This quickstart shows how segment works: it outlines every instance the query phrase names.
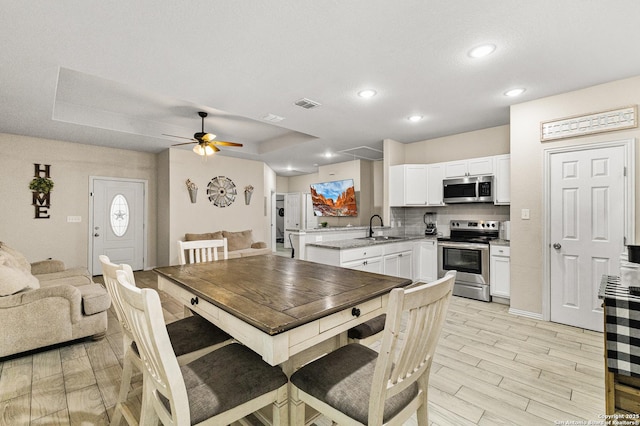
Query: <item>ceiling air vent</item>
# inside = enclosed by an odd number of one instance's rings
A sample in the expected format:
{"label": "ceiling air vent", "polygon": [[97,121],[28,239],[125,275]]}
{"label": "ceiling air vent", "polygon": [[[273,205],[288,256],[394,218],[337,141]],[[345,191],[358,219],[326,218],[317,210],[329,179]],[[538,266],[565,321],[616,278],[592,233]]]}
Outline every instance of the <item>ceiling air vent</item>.
{"label": "ceiling air vent", "polygon": [[306,109],[311,109],[317,107],[321,105],[319,102],[314,101],[307,98],[303,98],[295,102],[295,105],[299,106]]}
{"label": "ceiling air vent", "polygon": [[263,120],[273,122],[279,122],[284,120],[284,117],[276,115],[276,114],[269,113],[262,117]]}

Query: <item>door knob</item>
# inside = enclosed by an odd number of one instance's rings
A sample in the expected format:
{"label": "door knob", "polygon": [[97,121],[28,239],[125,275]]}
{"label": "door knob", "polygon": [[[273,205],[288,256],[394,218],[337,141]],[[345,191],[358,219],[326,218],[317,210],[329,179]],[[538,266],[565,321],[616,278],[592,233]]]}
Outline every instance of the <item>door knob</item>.
{"label": "door knob", "polygon": [[554,243],[553,246],[553,248],[557,250],[561,248],[561,244],[558,243]]}
{"label": "door knob", "polygon": [[101,235],[99,233],[95,233],[94,236],[94,237],[98,237]]}

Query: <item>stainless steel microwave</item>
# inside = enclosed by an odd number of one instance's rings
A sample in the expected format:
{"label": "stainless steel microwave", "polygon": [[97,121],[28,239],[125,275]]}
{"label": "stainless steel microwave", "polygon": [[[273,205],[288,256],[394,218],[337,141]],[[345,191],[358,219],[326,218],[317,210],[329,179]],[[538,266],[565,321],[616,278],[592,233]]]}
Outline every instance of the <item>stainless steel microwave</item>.
{"label": "stainless steel microwave", "polygon": [[447,179],[443,179],[443,201],[446,203],[490,203],[494,202],[494,176],[490,175],[484,176],[472,176],[459,178]]}

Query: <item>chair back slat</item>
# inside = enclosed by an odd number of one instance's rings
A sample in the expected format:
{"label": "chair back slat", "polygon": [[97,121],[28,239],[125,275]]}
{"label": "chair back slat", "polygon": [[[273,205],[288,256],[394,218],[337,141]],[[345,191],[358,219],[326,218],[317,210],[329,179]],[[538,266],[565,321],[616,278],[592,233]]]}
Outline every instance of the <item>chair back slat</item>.
{"label": "chair back slat", "polygon": [[[429,372],[436,347],[446,315],[453,288],[456,272],[451,270],[442,278],[434,282],[403,289],[393,289],[389,296],[388,309],[380,353],[376,363],[369,404],[369,424],[382,424],[384,405],[385,400],[401,392],[417,381],[420,388],[428,381],[420,379]],[[403,317],[406,317],[406,325],[402,326]],[[427,389],[421,389],[426,395]]]}
{"label": "chair back slat", "polygon": [[126,274],[128,282],[135,286],[134,274],[130,265],[124,264],[119,265],[112,263],[107,255],[100,255],[99,257],[102,267],[104,284],[111,298],[117,318],[123,330],[124,339],[123,340],[123,349],[125,354],[133,339],[133,333],[124,313],[123,302],[117,289],[118,284],[117,275],[117,271],[122,271]]}
{"label": "chair back slat", "polygon": [[[155,408],[155,413],[164,425],[174,425],[190,424],[190,417],[187,393],[182,374],[176,357],[174,353],[164,321],[160,299],[158,293],[152,289],[139,289],[129,283],[125,271],[117,271],[118,284],[117,289],[123,302],[124,314],[131,326],[136,344],[144,367],[143,398],[150,401]],[[146,416],[152,414],[142,410],[140,424],[145,424]],[[161,395],[170,402],[170,411],[162,402]]]}
{"label": "chair back slat", "polygon": [[183,265],[187,263],[187,259],[189,264],[196,263],[216,261],[219,259],[218,247],[222,249],[223,259],[228,259],[228,247],[227,238],[215,240],[180,241],[178,241],[179,251],[179,256],[180,264]]}

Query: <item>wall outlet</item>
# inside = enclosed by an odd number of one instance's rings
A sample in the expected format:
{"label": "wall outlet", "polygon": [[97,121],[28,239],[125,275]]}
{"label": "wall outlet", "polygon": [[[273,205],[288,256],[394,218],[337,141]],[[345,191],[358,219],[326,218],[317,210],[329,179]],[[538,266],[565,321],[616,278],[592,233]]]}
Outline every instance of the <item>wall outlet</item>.
{"label": "wall outlet", "polygon": [[529,220],[530,218],[530,210],[528,209],[522,209],[521,212],[521,219],[525,220]]}
{"label": "wall outlet", "polygon": [[322,236],[316,236],[315,239],[316,242],[322,242]]}
{"label": "wall outlet", "polygon": [[67,222],[70,223],[80,223],[82,220],[81,216],[67,216]]}

